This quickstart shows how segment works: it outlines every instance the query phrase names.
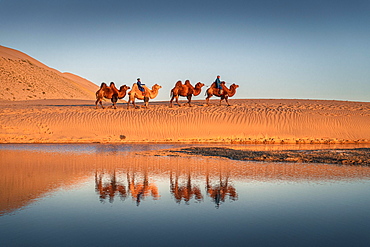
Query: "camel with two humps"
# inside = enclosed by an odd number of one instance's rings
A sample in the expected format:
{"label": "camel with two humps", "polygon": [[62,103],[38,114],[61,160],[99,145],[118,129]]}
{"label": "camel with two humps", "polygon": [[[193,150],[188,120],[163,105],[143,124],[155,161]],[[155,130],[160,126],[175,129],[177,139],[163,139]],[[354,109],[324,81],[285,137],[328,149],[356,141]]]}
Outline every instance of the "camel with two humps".
{"label": "camel with two humps", "polygon": [[223,99],[224,99],[229,107],[230,105],[228,101],[228,98],[234,96],[236,92],[236,89],[240,86],[233,83],[234,84],[230,85],[230,88],[227,88],[224,81],[222,81],[221,84],[222,90],[219,90],[217,87],[215,81],[211,86],[211,87],[207,89],[206,94],[207,95],[206,99],[206,103],[209,107],[209,99],[213,96],[220,97],[220,107]]}
{"label": "camel with two humps", "polygon": [[98,103],[100,103],[101,107],[104,109],[102,102],[104,98],[109,99],[111,99],[112,105],[113,108],[116,109],[116,104],[118,100],[124,98],[126,95],[127,90],[131,88],[125,85],[121,86],[120,89],[117,89],[114,83],[115,82],[111,82],[109,86],[104,82],[100,85],[100,89],[96,92],[96,99],[97,99],[95,103],[96,107],[97,110],[98,106]]}
{"label": "camel with two humps", "polygon": [[160,85],[156,84],[152,86],[152,90],[147,87],[143,85],[144,90],[144,94],[143,92],[139,90],[138,85],[135,83],[134,83],[130,92],[128,92],[129,98],[128,102],[127,103],[127,108],[128,110],[131,102],[136,110],[136,108],[135,99],[142,100],[144,100],[144,107],[148,109],[149,99],[153,99],[156,97],[157,97],[159,89],[162,88]]}
{"label": "camel with two humps", "polygon": [[196,96],[200,94],[201,90],[201,89],[204,85],[203,83],[199,82],[195,85],[195,87],[191,85],[189,80],[186,80],[184,85],[179,79],[175,85],[175,86],[171,91],[171,95],[170,93],[171,98],[170,103],[170,107],[172,107],[172,103],[175,98],[176,100],[176,104],[177,102],[178,106],[181,106],[178,101],[179,96],[186,97],[187,97],[188,101],[186,104],[189,104],[187,105],[191,106],[191,100],[193,95]]}

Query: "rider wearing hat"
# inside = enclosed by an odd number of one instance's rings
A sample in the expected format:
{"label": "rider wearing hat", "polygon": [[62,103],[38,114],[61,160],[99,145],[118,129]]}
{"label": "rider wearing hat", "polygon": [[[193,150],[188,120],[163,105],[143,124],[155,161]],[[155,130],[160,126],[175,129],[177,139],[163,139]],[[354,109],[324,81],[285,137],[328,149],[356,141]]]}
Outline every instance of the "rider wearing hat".
{"label": "rider wearing hat", "polygon": [[137,85],[139,89],[142,93],[144,95],[145,90],[142,86],[146,84],[142,84],[139,77],[138,79],[137,77]]}
{"label": "rider wearing hat", "polygon": [[215,81],[216,85],[216,88],[220,89],[219,90],[219,94],[222,94],[223,92],[222,85],[221,84],[220,77],[218,74],[217,77]]}

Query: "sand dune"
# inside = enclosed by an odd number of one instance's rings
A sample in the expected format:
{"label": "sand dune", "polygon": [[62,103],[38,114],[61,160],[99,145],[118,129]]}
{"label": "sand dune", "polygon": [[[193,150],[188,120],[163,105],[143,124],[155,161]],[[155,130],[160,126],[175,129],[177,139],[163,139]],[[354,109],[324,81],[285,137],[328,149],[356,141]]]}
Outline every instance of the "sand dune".
{"label": "sand dune", "polygon": [[126,105],[119,104],[117,109],[95,109],[94,104],[97,86],[89,81],[70,73],[62,73],[45,65],[33,58],[19,51],[0,46],[0,143],[40,143],[113,142],[121,143],[128,142],[213,142],[256,143],[370,143],[370,103],[358,102],[307,100],[231,100],[232,106],[218,106],[218,101],[214,100],[211,106],[207,107],[204,100],[195,102],[194,107],[168,107],[169,102],[150,102],[150,109],[126,109]]}
{"label": "sand dune", "polygon": [[62,73],[45,65],[33,58],[19,51],[5,47],[0,46],[0,100],[8,100],[12,101],[42,99],[94,99],[96,90],[98,90],[98,86],[87,80],[70,73]]}
{"label": "sand dune", "polygon": [[218,106],[217,101],[212,101],[211,107],[204,106],[204,101],[195,101],[195,107],[179,107],[169,108],[168,102],[151,102],[149,110],[144,108],[127,110],[125,104],[118,104],[118,109],[95,109],[94,101],[62,100],[45,100],[1,103],[0,118],[0,143],[51,143],[102,142],[122,143],[129,142],[221,142],[244,143],[370,143],[370,103],[358,102],[307,100],[254,100],[231,100],[232,106]]}

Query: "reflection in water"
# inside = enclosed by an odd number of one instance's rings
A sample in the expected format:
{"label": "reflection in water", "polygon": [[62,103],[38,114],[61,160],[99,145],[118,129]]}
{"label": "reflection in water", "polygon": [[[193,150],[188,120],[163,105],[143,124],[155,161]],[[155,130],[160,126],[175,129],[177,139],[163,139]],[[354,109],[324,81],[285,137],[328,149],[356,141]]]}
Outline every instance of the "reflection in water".
{"label": "reflection in water", "polygon": [[368,188],[370,184],[370,167],[305,164],[259,163],[210,158],[188,157],[164,157],[136,155],[120,151],[115,152],[107,146],[107,151],[87,152],[92,148],[81,146],[86,152],[79,153],[26,150],[0,150],[0,237],[2,246],[103,246],[107,245],[148,246],[158,245],[179,246],[205,245],[210,246],[280,246],[312,246],[313,241],[316,246],[369,246],[370,196]]}
{"label": "reflection in water", "polygon": [[179,180],[181,180],[179,172],[175,172],[175,176],[171,170],[170,177],[170,189],[171,193],[174,197],[176,202],[179,204],[183,199],[187,205],[194,196],[194,199],[198,202],[200,202],[203,198],[201,191],[198,185],[194,184],[193,186],[190,172],[184,176],[187,176],[184,180],[179,182]]}
{"label": "reflection in water", "polygon": [[140,174],[136,174],[136,171],[132,172],[131,177],[129,172],[128,174],[127,172],[127,178],[129,191],[132,197],[132,199],[136,201],[137,206],[139,206],[140,202],[150,195],[154,200],[158,200],[160,198],[157,186],[153,183],[149,183],[148,174],[146,170],[145,170],[143,175],[141,177]]}
{"label": "reflection in water", "polygon": [[[123,201],[130,195],[134,201],[136,201],[137,206],[139,206],[141,201],[145,199],[146,197],[151,196],[154,200],[158,200],[160,197],[159,192],[157,187],[154,183],[150,183],[146,170],[142,176],[135,171],[130,174],[129,172],[125,173],[123,172],[119,174],[122,176],[117,176],[116,169],[111,172],[97,171],[95,173],[95,190],[99,195],[100,201],[105,202],[108,196],[110,204],[114,202],[114,197],[117,196]],[[127,183],[127,187],[125,184],[125,179]]]}
{"label": "reflection in water", "polygon": [[[131,196],[133,201],[136,201],[136,205],[139,206],[141,201],[150,196],[157,201],[160,197],[158,187],[154,182],[149,182],[148,174],[145,170],[142,175],[139,171],[131,172],[121,172],[119,177],[116,172],[118,171],[114,170],[110,172],[96,171],[95,176],[95,190],[99,196],[100,202],[105,202],[108,200],[112,204],[117,195],[123,202],[127,197]],[[180,204],[183,200],[188,206],[193,198],[197,202],[201,202],[203,198],[202,192],[197,181],[192,180],[192,174],[189,172],[183,176],[177,172],[170,172],[170,191],[176,202],[176,203]],[[206,193],[216,205],[216,209],[228,198],[232,201],[237,200],[238,195],[234,186],[230,183],[228,175],[224,176],[220,174],[218,179],[213,180],[211,175],[207,174],[205,178],[205,189]]]}
{"label": "reflection in water", "polygon": [[213,184],[212,182],[208,174],[207,173],[206,181],[207,187],[206,185],[207,190],[207,194],[212,198],[214,203],[216,204],[216,208],[219,208],[220,204],[220,203],[225,202],[226,197],[228,197],[231,201],[235,201],[238,197],[235,187],[229,183],[229,178],[228,174],[223,178],[222,174],[221,173],[218,180],[216,180]]}
{"label": "reflection in water", "polygon": [[[149,182],[149,179],[147,170],[139,171],[140,170],[127,172],[121,171],[118,176],[116,170],[110,171],[95,171],[95,190],[98,194],[101,202],[105,202],[108,201],[113,204],[115,197],[119,197],[122,202],[130,195],[138,207],[141,201],[150,196],[154,200],[158,200],[160,197],[159,191],[157,185],[153,182]],[[181,174],[179,170],[170,172],[170,191],[176,202],[176,203],[180,204],[183,200],[188,206],[193,198],[197,202],[201,202],[203,199],[203,195],[199,183],[199,179],[192,180],[192,174],[189,170],[185,174]],[[229,180],[229,175],[228,171],[225,175],[221,173],[216,176],[207,172],[205,179],[205,187],[206,195],[216,204],[216,208],[219,208],[220,204],[224,202],[227,198],[232,201],[236,201],[238,197],[236,189]]]}
{"label": "reflection in water", "polygon": [[[125,201],[129,197],[139,206],[145,199],[158,200],[164,195],[169,193],[176,203],[188,205],[192,203],[201,203],[208,197],[218,208],[222,203],[235,201],[239,198],[235,181],[262,181],[266,182],[283,181],[299,181],[314,182],[365,179],[370,179],[370,168],[366,167],[301,164],[258,163],[209,158],[207,159],[179,157],[162,157],[125,154],[120,153],[115,155],[109,150],[109,155],[100,152],[75,154],[58,152],[40,152],[20,150],[0,150],[1,161],[0,168],[0,215],[21,208],[59,188],[79,184],[83,181],[95,179],[95,190],[101,202],[113,203],[116,198]],[[157,181],[168,181],[167,189],[159,189]]]}
{"label": "reflection in water", "polygon": [[118,192],[118,194],[121,200],[125,200],[128,195],[128,193],[125,185],[119,181],[117,181],[116,173],[115,169],[111,174],[106,174],[109,176],[105,177],[105,172],[99,172],[101,173],[96,172],[95,175],[95,190],[99,195],[100,200],[101,202],[105,202],[107,198],[108,196],[110,201],[108,202],[113,203],[115,197]]}

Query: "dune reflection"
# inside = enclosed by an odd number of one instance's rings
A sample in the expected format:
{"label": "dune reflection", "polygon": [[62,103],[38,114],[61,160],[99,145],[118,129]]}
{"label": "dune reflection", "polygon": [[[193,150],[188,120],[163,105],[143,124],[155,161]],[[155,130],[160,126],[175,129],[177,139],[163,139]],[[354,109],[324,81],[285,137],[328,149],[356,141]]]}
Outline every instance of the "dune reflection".
{"label": "dune reflection", "polygon": [[100,202],[114,203],[116,199],[126,203],[129,198],[138,206],[146,200],[160,200],[164,195],[169,194],[175,203],[188,205],[192,203],[212,202],[217,208],[224,203],[238,200],[238,186],[255,181],[266,182],[284,181],[307,182],[318,182],[348,180],[370,179],[370,168],[366,167],[304,164],[258,163],[211,158],[187,157],[167,157],[112,153],[107,154],[103,152],[77,154],[73,153],[66,153],[40,152],[21,150],[0,150],[0,215],[19,209],[42,197],[59,189],[80,184],[86,181],[93,182],[92,192],[96,193]]}

